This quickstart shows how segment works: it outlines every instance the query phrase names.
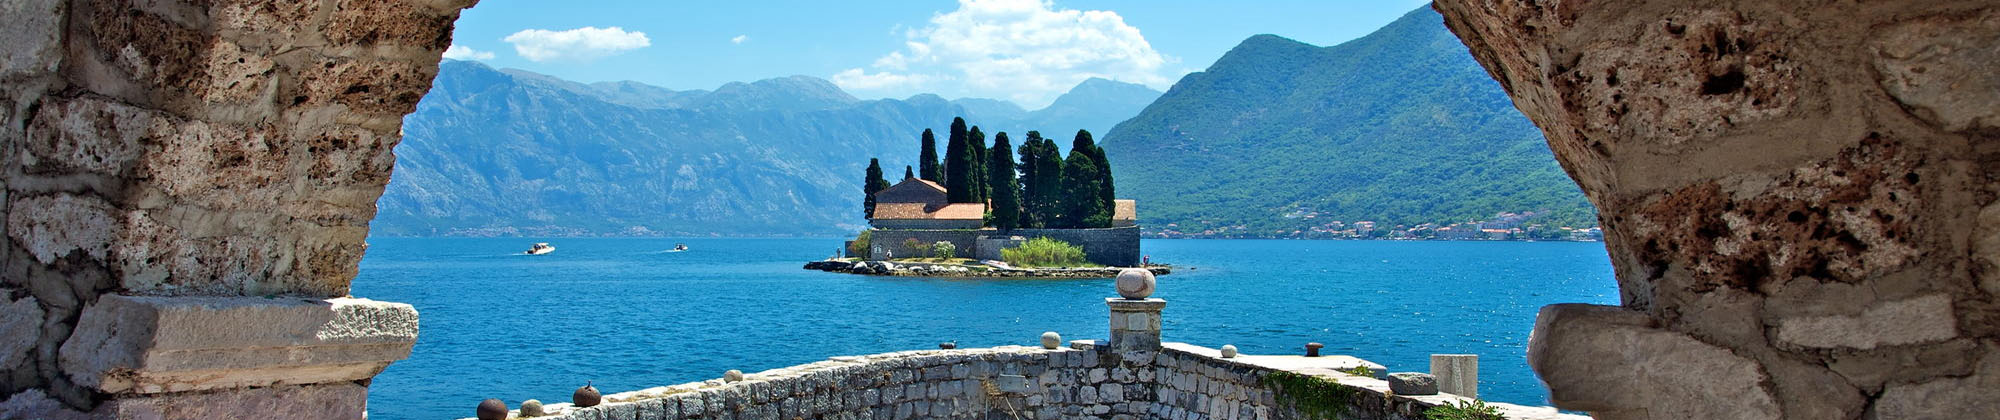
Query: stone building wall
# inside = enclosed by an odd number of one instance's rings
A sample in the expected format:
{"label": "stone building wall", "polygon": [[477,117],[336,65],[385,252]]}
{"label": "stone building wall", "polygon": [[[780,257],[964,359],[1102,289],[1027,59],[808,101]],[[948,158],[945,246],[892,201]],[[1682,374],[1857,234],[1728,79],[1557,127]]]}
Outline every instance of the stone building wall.
{"label": "stone building wall", "polygon": [[902,246],[904,240],[913,238],[925,244],[947,241],[954,243],[959,257],[1000,260],[999,248],[985,245],[1002,245],[1015,243],[1011,241],[981,240],[986,237],[1002,238],[1019,237],[1026,239],[1045,237],[1064,241],[1082,247],[1091,263],[1115,267],[1135,267],[1140,264],[1141,256],[1138,226],[1095,229],[1015,229],[1004,234],[992,229],[973,230],[915,229],[875,229],[870,240],[881,252],[871,249],[870,259],[885,259],[889,251],[900,257],[910,257],[909,250]]}
{"label": "stone building wall", "polygon": [[969,258],[974,256],[977,249],[977,238],[981,235],[981,231],[969,229],[941,230],[875,229],[871,234],[871,246],[869,258],[875,260],[887,259],[892,255],[897,258],[907,258],[928,255],[927,251],[923,253],[912,254],[914,251],[904,246],[906,240],[915,239],[926,246],[939,242],[951,242],[955,247],[957,256]]}
{"label": "stone building wall", "polygon": [[1557,305],[1542,309],[1528,356],[1558,405],[1606,418],[1820,419],[1992,417],[1999,412],[2000,344],[2000,181],[2000,30],[2000,1],[1947,0],[1912,2],[1779,2],[1754,0],[1511,1],[1440,0],[1434,4],[1452,30],[1545,134],[1554,154],[1599,210],[1621,294],[1621,306]]}
{"label": "stone building wall", "polygon": [[1135,226],[1123,227],[1088,229],[1017,229],[1009,232],[1009,236],[1019,236],[1030,239],[1038,237],[1046,237],[1064,241],[1084,248],[1090,262],[1101,265],[1116,267],[1136,267],[1140,265],[1141,256],[1140,245],[1140,228]]}
{"label": "stone building wall", "polygon": [[408,353],[416,332],[416,314],[409,306],[347,297],[378,197],[389,178],[401,121],[428,89],[458,13],[473,0],[179,1],[95,1],[23,0],[0,3],[0,218],[0,337],[0,418],[62,418],[86,413],[105,418],[239,418],[247,406],[279,418],[361,418],[368,378]]}

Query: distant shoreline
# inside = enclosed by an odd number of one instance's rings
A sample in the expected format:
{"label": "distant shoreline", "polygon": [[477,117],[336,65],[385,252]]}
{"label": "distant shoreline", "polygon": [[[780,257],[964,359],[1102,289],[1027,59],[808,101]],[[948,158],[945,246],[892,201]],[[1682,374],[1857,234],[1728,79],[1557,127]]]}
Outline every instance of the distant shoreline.
{"label": "distant shoreline", "polygon": [[[807,262],[802,269],[848,274],[901,277],[989,278],[1056,279],[1079,279],[1112,278],[1124,270],[1138,267],[1027,268],[1009,268],[916,262],[878,261],[851,261],[838,259]],[[1164,265],[1151,265],[1144,268],[1156,275],[1172,274],[1172,267]]]}

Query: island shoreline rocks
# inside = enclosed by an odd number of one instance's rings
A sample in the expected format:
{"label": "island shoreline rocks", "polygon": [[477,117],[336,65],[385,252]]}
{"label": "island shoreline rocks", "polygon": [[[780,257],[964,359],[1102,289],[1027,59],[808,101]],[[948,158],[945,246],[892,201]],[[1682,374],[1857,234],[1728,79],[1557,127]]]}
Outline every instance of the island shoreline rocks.
{"label": "island shoreline rocks", "polygon": [[[986,266],[976,268],[963,265],[912,262],[823,260],[805,263],[803,269],[850,274],[899,277],[987,278],[1062,279],[1081,279],[1116,278],[1121,271],[1135,267],[1046,268],[1005,268]],[[1142,267],[1157,276],[1171,274],[1173,267],[1162,265]]]}

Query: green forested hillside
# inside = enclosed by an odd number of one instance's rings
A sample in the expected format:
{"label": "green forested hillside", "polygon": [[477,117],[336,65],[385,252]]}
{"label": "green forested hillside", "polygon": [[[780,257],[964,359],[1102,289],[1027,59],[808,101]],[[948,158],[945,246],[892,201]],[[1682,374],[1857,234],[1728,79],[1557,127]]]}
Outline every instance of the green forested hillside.
{"label": "green forested hillside", "polygon": [[1513,107],[1503,92],[1443,25],[1440,16],[1425,6],[1370,35],[1333,47],[1318,47],[1271,35],[1250,37],[1203,72],[1189,74],[1136,117],[1116,126],[1102,143],[1113,160],[1124,163],[1114,169],[1120,195],[1140,200],[1140,222],[1150,230],[1226,236],[1289,236],[1289,230],[1310,230],[1333,221],[1374,221],[1385,226],[1490,220],[1499,212],[1537,212],[1528,222],[1559,226],[1595,226],[1592,208],[1551,156],[1538,130]]}

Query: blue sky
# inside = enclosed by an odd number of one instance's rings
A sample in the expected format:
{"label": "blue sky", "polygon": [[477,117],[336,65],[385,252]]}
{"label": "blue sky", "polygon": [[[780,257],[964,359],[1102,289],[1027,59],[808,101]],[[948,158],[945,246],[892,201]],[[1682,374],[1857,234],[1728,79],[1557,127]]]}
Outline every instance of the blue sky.
{"label": "blue sky", "polygon": [[805,75],[829,79],[860,98],[905,97],[918,93],[936,93],[949,98],[980,97],[1012,100],[1030,109],[1040,108],[1084,78],[1099,77],[1146,84],[1162,91],[1184,74],[1203,69],[1244,38],[1265,32],[1324,46],[1361,36],[1428,2],[1415,0],[1223,1],[1163,0],[752,1],[748,2],[487,0],[462,13],[447,57],[482,61],[497,67],[514,67],[583,82],[630,80],[676,89],[711,89],[728,82]]}

